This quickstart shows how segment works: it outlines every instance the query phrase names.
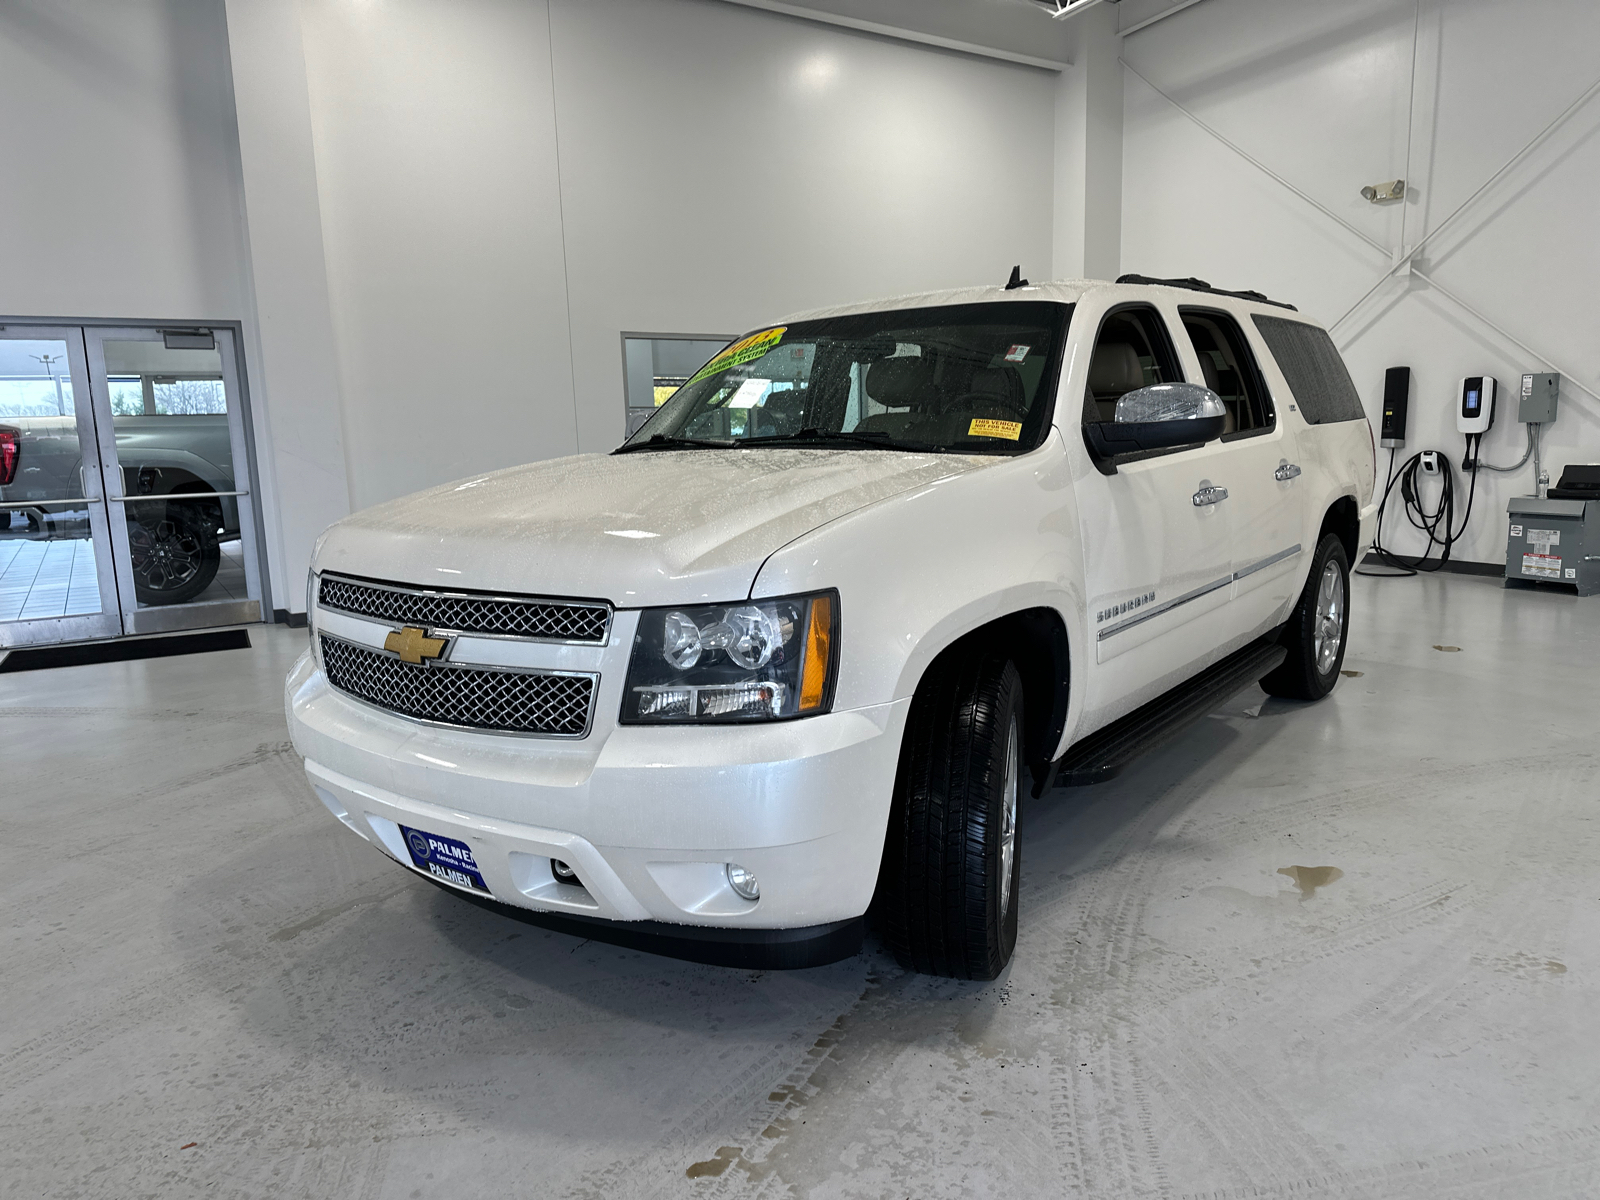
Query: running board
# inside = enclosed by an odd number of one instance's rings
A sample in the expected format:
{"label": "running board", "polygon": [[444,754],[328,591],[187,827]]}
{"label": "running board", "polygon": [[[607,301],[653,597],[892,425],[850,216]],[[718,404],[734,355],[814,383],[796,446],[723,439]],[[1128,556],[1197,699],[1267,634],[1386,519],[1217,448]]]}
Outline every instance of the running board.
{"label": "running board", "polygon": [[1159,746],[1235,694],[1279,666],[1287,656],[1287,650],[1280,644],[1256,642],[1225,658],[1189,680],[1106,727],[1073,744],[1059,762],[1055,780],[1056,787],[1084,786],[1104,782],[1114,777],[1133,760]]}

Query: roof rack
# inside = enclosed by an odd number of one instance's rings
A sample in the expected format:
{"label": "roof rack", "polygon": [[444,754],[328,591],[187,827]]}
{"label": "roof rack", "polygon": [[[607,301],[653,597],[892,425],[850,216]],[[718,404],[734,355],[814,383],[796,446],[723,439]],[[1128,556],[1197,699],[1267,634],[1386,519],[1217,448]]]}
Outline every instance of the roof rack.
{"label": "roof rack", "polygon": [[1296,306],[1283,302],[1272,300],[1260,292],[1247,290],[1231,291],[1214,287],[1207,282],[1196,278],[1167,279],[1150,277],[1136,274],[1124,274],[1116,279],[1116,284],[1153,285],[1165,286],[1242,299],[1275,306],[1298,312]]}

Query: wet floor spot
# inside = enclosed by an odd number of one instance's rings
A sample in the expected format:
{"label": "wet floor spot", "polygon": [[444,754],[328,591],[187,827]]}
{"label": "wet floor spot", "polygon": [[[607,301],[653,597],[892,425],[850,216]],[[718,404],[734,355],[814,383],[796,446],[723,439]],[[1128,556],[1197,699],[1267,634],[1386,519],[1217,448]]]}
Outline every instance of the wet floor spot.
{"label": "wet floor spot", "polygon": [[690,1178],[715,1177],[721,1176],[731,1164],[738,1160],[742,1152],[740,1147],[726,1146],[720,1147],[713,1158],[690,1165],[685,1171],[686,1176]]}
{"label": "wet floor spot", "polygon": [[1432,648],[1437,651],[1446,652],[1460,652],[1462,647],[1456,646],[1435,644]]}
{"label": "wet floor spot", "polygon": [[1302,899],[1312,898],[1318,888],[1328,886],[1342,877],[1343,873],[1339,868],[1328,866],[1307,867],[1303,866],[1290,866],[1278,869],[1277,873],[1289,877],[1300,891]]}
{"label": "wet floor spot", "polygon": [[1342,668],[1339,675],[1350,678],[1359,678],[1363,676],[1364,672]]}
{"label": "wet floor spot", "polygon": [[1544,958],[1524,951],[1491,958],[1474,956],[1473,961],[1479,965],[1486,966],[1504,974],[1527,980],[1548,976],[1559,976],[1567,973],[1566,965],[1557,960]]}

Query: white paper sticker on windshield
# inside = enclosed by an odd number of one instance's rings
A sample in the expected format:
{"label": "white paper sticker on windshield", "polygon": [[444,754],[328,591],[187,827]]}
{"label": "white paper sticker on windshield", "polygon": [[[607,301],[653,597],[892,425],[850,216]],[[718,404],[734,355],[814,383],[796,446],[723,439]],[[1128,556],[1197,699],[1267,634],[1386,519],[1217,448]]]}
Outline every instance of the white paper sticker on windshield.
{"label": "white paper sticker on windshield", "polygon": [[1025,361],[1031,349],[1030,345],[1011,345],[1004,356],[1004,361],[1012,363],[1021,363]]}
{"label": "white paper sticker on windshield", "polygon": [[772,383],[770,379],[752,378],[743,382],[725,406],[729,409],[751,409],[762,405]]}

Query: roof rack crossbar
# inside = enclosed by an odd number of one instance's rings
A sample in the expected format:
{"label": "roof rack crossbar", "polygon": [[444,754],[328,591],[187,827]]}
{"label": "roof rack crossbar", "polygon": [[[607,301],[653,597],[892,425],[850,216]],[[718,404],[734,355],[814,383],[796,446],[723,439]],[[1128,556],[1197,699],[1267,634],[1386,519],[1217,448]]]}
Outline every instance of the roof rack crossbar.
{"label": "roof rack crossbar", "polygon": [[1270,305],[1298,312],[1297,306],[1271,299],[1259,291],[1247,290],[1227,290],[1214,287],[1207,282],[1193,277],[1168,279],[1151,277],[1135,274],[1125,274],[1117,278],[1116,283],[1122,284],[1166,286],[1205,293],[1232,297]]}

